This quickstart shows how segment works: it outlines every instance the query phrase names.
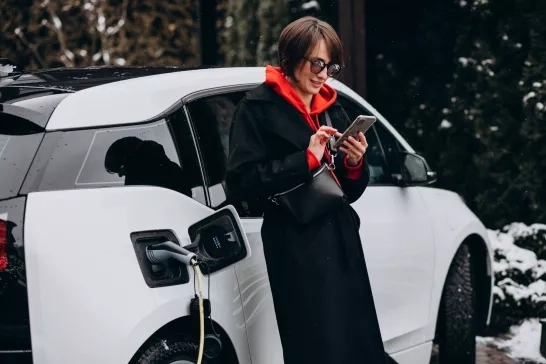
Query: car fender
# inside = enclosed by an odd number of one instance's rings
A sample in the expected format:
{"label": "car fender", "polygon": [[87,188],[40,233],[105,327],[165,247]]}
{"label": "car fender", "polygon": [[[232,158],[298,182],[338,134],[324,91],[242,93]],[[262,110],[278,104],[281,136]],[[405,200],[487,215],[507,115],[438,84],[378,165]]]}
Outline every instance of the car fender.
{"label": "car fender", "polygon": [[485,324],[488,324],[490,320],[493,300],[492,289],[494,283],[493,264],[493,249],[485,227],[479,219],[465,204],[461,197],[450,191],[427,187],[422,187],[420,191],[429,212],[434,235],[435,247],[435,257],[434,280],[431,303],[430,322],[434,323],[429,326],[430,330],[427,334],[428,339],[434,337],[439,308],[444,286],[450,266],[457,251],[462,243],[481,244],[485,251],[485,260],[487,279],[491,288],[486,299],[488,303]]}
{"label": "car fender", "polygon": [[[146,341],[166,326],[179,319],[190,319],[189,305],[190,299],[194,297],[193,292],[183,297],[178,297],[165,301],[154,310],[150,312],[137,323],[128,335],[124,338],[120,344],[124,349],[125,356],[120,360],[123,362],[129,362],[131,358],[132,354],[136,353]],[[213,319],[216,331],[224,331],[227,337],[222,337],[223,344],[225,347],[228,341],[232,344],[236,353],[239,364],[249,364],[251,363],[246,336],[246,329],[244,324],[242,324],[238,318],[241,312],[234,312],[233,308],[222,303],[227,297],[222,298],[217,295],[215,299],[213,293],[211,303],[211,307],[213,307]],[[189,332],[187,327],[179,326],[180,332]],[[195,330],[195,337],[200,333]],[[181,326],[188,321],[180,322]],[[193,327],[198,330],[197,326]]]}

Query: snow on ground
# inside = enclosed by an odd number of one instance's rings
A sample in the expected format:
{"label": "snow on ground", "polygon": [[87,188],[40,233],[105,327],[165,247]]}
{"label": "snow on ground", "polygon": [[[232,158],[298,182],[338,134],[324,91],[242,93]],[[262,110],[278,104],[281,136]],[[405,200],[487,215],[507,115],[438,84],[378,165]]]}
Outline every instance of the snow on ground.
{"label": "snow on ground", "polygon": [[477,339],[478,343],[494,347],[507,353],[508,356],[515,360],[521,361],[522,360],[530,361],[535,363],[546,364],[546,359],[541,356],[540,351],[541,325],[538,319],[529,319],[519,326],[514,326],[510,329],[510,333],[505,337],[496,338],[486,337],[478,337]]}

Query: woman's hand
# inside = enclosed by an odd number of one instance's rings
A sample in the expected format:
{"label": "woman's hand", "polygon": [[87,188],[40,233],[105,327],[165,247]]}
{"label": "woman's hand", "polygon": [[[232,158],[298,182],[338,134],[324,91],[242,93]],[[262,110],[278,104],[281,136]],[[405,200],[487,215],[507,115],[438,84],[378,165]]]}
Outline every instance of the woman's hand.
{"label": "woman's hand", "polygon": [[368,146],[367,140],[361,131],[359,134],[359,140],[357,140],[351,136],[343,142],[343,146],[338,149],[347,154],[347,161],[349,165],[353,166],[357,166],[360,162]]}
{"label": "woman's hand", "polygon": [[326,145],[330,137],[333,135],[340,137],[342,134],[337,131],[337,129],[331,127],[325,126],[321,126],[316,133],[311,136],[309,145],[309,149],[315,156],[319,161],[322,159],[324,154]]}

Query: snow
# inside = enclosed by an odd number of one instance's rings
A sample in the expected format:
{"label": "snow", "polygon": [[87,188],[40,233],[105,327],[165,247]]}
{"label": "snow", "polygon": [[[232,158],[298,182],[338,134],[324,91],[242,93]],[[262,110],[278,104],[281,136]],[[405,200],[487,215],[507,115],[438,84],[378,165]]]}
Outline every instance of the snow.
{"label": "snow", "polygon": [[313,0],[312,1],[308,1],[302,4],[301,7],[304,10],[308,10],[313,9],[320,10],[320,6],[318,2],[319,1]]}
{"label": "snow", "polygon": [[[487,230],[488,236],[494,251],[495,260],[493,264],[496,280],[493,290],[495,306],[506,300],[531,311],[521,324],[511,326],[507,334],[496,337],[479,337],[477,342],[494,347],[505,352],[515,360],[527,360],[536,363],[546,364],[546,359],[540,355],[540,344],[542,327],[538,317],[532,316],[540,316],[538,309],[546,303],[546,273],[546,260],[539,259],[533,251],[519,247],[515,243],[519,240],[533,238],[532,242],[539,243],[546,235],[546,224],[534,224],[528,225],[518,222],[514,222],[499,230]],[[522,284],[521,275],[528,277],[523,281],[531,283]]]}
{"label": "snow", "polygon": [[524,95],[523,102],[526,103],[527,103],[527,101],[531,98],[535,97],[536,95],[536,93],[532,91],[530,92],[525,96]]}
{"label": "snow", "polygon": [[546,230],[546,225],[542,224],[535,224],[528,226],[522,223],[513,223],[506,226],[503,232],[496,230],[488,230],[488,236],[495,251],[503,257],[499,260],[494,262],[494,268],[495,272],[504,272],[508,269],[514,269],[524,273],[532,269],[543,271],[546,270],[546,262],[541,260],[537,260],[536,254],[529,250],[521,248],[515,245],[514,242],[517,237],[526,237],[536,235],[539,230]]}
{"label": "snow", "polygon": [[508,337],[504,338],[478,337],[477,341],[483,344],[495,347],[500,350],[504,351],[512,358],[516,360],[530,360],[537,363],[546,364],[546,359],[541,356],[540,351],[541,325],[538,319],[529,319],[522,323],[522,325],[511,327]]}
{"label": "snow", "polygon": [[439,129],[447,129],[452,127],[452,122],[451,124],[448,120],[444,119],[443,119],[439,127]]}
{"label": "snow", "polygon": [[466,67],[469,61],[468,59],[464,57],[461,57],[457,60],[464,66],[462,67]]}
{"label": "snow", "polygon": [[168,350],[166,351],[170,350],[169,346],[167,344],[166,340],[162,340],[161,342],[165,350]]}
{"label": "snow", "polygon": [[55,15],[54,17],[53,15],[53,21],[56,28],[59,29],[62,27],[62,23],[60,19]]}
{"label": "snow", "polygon": [[100,15],[98,19],[98,21],[97,30],[102,33],[105,29],[105,17],[102,15]]}
{"label": "snow", "polygon": [[0,64],[0,76],[6,76],[13,72],[16,67],[15,65],[5,64]]}
{"label": "snow", "polygon": [[536,104],[536,108],[541,111],[542,110],[544,109],[545,105],[543,103],[539,102]]}

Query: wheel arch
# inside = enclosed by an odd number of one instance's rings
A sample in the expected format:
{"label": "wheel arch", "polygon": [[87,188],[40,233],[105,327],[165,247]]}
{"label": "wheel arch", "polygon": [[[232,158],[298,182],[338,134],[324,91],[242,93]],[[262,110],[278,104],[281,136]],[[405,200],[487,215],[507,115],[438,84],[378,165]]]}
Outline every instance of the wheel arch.
{"label": "wheel arch", "polygon": [[[465,237],[455,249],[446,272],[443,282],[440,300],[443,301],[445,286],[450,268],[453,265],[456,253],[462,245],[467,245],[470,250],[472,268],[475,277],[476,291],[476,300],[477,324],[476,328],[477,335],[483,335],[486,331],[490,321],[492,306],[492,292],[494,283],[493,262],[491,250],[486,237],[474,232]],[[437,333],[441,323],[439,318],[440,310],[438,310],[437,315],[436,328],[435,332]]]}
{"label": "wheel arch", "polygon": [[[199,326],[191,316],[182,316],[167,323],[158,329],[143,342],[130,360],[129,364],[136,364],[139,356],[143,353],[150,344],[156,340],[166,337],[170,337],[182,334],[194,337],[198,340]],[[234,344],[224,328],[215,321],[210,319],[205,319],[205,335],[210,334],[214,334],[215,331],[218,335],[222,343],[222,350],[220,356],[215,361],[224,364],[239,364]],[[212,329],[211,321],[214,326],[214,332]]]}

